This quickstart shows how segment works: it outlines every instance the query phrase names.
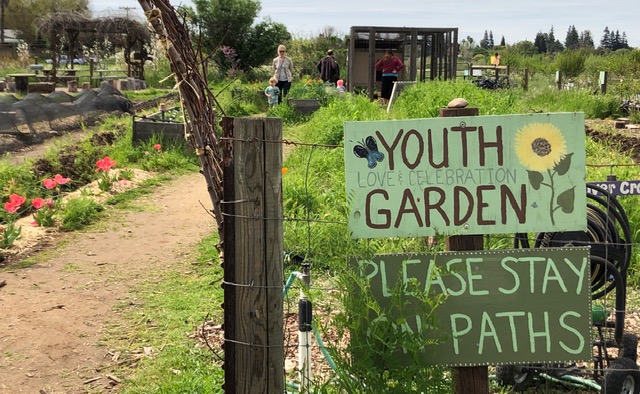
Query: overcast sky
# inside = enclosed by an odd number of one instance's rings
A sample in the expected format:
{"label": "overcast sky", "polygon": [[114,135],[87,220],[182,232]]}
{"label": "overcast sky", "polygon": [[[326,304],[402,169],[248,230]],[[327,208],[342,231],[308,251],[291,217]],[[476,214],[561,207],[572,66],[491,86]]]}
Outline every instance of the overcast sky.
{"label": "overcast sky", "polygon": [[[611,0],[603,2],[599,0],[540,0],[529,2],[514,0],[460,1],[456,2],[442,1],[437,2],[410,0],[340,0],[303,1],[289,0],[261,0],[262,10],[258,19],[268,16],[274,21],[283,23],[295,37],[316,35],[330,25],[341,35],[347,35],[351,26],[431,27],[458,28],[460,41],[470,35],[476,42],[482,39],[485,30],[492,32],[497,45],[503,36],[508,44],[524,40],[534,41],[537,32],[547,33],[553,26],[556,39],[564,42],[569,25],[574,25],[579,33],[589,29],[597,47],[606,26],[611,31],[625,32],[630,46],[640,48],[640,10],[630,1]],[[127,12],[122,7],[134,7],[130,11],[142,15],[141,7],[136,0],[90,0],[91,10],[95,13]],[[194,5],[190,0],[170,0],[175,7],[180,4]]]}

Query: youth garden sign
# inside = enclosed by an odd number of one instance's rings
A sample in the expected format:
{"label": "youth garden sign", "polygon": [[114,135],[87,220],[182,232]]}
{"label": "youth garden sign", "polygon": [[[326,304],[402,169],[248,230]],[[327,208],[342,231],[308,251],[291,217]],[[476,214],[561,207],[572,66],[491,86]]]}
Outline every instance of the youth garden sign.
{"label": "youth garden sign", "polygon": [[585,155],[584,115],[580,113],[542,114],[462,117],[345,123],[345,160],[347,193],[352,199],[349,227],[354,238],[433,235],[437,232],[450,235],[469,235],[474,234],[586,230]]}
{"label": "youth garden sign", "polygon": [[[373,296],[382,308],[381,314],[373,317],[363,328],[367,332],[353,333],[354,349],[366,349],[364,354],[355,353],[353,357],[367,357],[366,347],[380,345],[370,342],[382,333],[397,338],[403,333],[424,335],[425,340],[437,338],[442,342],[428,346],[416,355],[417,362],[451,366],[465,366],[507,363],[555,363],[588,361],[592,359],[591,334],[590,271],[588,247],[568,247],[443,253],[410,255],[379,255],[369,260],[352,260],[370,286]],[[435,308],[435,331],[430,325],[429,312],[420,296],[436,299],[441,295],[444,302]],[[401,362],[415,362],[400,347],[395,353]],[[389,306],[394,303],[403,305],[401,312]]]}

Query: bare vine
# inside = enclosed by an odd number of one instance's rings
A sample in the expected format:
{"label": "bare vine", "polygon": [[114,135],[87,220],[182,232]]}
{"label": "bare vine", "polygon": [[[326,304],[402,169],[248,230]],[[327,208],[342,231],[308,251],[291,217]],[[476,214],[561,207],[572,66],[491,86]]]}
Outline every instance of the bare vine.
{"label": "bare vine", "polygon": [[187,137],[194,147],[200,161],[201,171],[206,180],[209,194],[213,204],[213,214],[217,223],[220,242],[217,250],[222,251],[223,237],[223,224],[221,206],[223,188],[222,153],[220,142],[216,133],[216,120],[217,116],[215,108],[219,106],[215,98],[208,87],[201,49],[194,50],[188,31],[180,20],[175,10],[168,0],[138,0],[149,23],[153,29],[170,62],[171,68],[177,84],[188,129]]}

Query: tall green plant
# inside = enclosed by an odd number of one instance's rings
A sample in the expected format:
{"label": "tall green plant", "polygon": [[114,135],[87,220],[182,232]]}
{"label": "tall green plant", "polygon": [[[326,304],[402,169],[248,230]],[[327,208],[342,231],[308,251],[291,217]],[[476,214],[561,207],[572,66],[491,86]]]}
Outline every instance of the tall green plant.
{"label": "tall green plant", "polygon": [[559,71],[567,78],[575,78],[585,70],[585,65],[586,55],[583,51],[577,50],[565,50],[558,54],[555,59],[554,64]]}

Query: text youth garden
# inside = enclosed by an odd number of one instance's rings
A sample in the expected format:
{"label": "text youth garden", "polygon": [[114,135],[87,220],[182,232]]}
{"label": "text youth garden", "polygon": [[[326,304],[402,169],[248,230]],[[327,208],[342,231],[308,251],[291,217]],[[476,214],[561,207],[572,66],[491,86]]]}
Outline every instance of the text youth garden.
{"label": "text youth garden", "polygon": [[[388,329],[420,336],[426,344],[435,338],[440,342],[418,354],[425,363],[453,366],[527,362],[568,362],[589,360],[591,356],[590,285],[588,247],[576,248],[547,248],[498,251],[450,252],[436,254],[379,255],[369,259],[353,259],[352,263],[369,285],[373,296],[382,308],[379,316],[373,316],[365,327],[368,332],[354,333],[355,340],[370,341],[372,333],[382,324]],[[442,295],[442,304],[435,307],[435,324],[429,320],[430,311],[426,310],[424,302],[415,295],[422,293],[433,300]],[[397,357],[407,359],[406,352],[398,348]],[[393,301],[400,298],[401,309],[395,309]]]}
{"label": "text youth garden", "polygon": [[433,235],[437,232],[451,234],[476,234],[580,230],[586,227],[584,116],[579,113],[563,113],[424,119],[371,122],[345,122],[345,160],[347,192],[351,200],[349,226],[355,238]]}

